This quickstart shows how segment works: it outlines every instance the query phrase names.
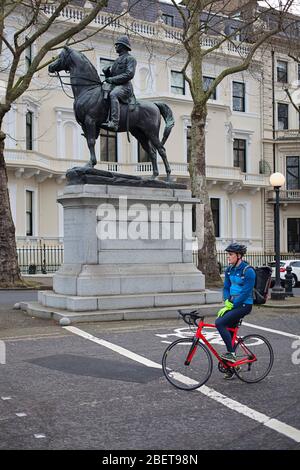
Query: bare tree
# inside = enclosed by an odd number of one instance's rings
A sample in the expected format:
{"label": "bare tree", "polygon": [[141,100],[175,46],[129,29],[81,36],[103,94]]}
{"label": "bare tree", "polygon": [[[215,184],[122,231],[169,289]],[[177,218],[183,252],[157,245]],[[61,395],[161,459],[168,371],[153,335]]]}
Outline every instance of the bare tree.
{"label": "bare tree", "polygon": [[[191,115],[191,158],[189,169],[191,180],[191,187],[193,196],[199,198],[204,205],[204,242],[198,253],[198,266],[205,274],[208,285],[219,283],[220,279],[217,262],[215,237],[213,220],[206,183],[206,160],[205,127],[207,119],[207,101],[225,77],[248,69],[256,52],[260,47],[283,29],[285,16],[293,4],[293,0],[286,1],[284,6],[280,5],[280,10],[276,9],[267,2],[265,8],[260,8],[255,0],[246,0],[237,2],[236,0],[183,0],[179,3],[175,0],[171,0],[181,15],[183,27],[182,43],[186,53],[186,61],[182,70],[185,78],[189,85],[193,102],[193,107]],[[241,53],[238,57],[238,62],[223,69],[214,79],[207,88],[203,80],[203,62],[217,53],[227,44],[231,44],[234,50]],[[212,38],[211,42],[204,42],[208,35]]]}
{"label": "bare tree", "polygon": [[[44,58],[48,53],[72,38],[72,44],[78,40],[86,40],[88,33],[78,38],[78,34],[86,29],[98,14],[100,10],[107,6],[108,0],[101,0],[88,2],[88,8],[84,11],[81,19],[76,22],[65,25],[59,18],[64,9],[73,3],[69,0],[63,0],[59,2],[40,0],[0,0],[0,49],[1,57],[7,52],[10,56],[10,63],[6,67],[6,89],[4,98],[0,103],[0,286],[14,286],[22,283],[18,263],[15,236],[15,229],[11,212],[7,183],[8,182],[6,165],[4,156],[5,134],[3,130],[3,119],[10,109],[12,104],[29,88],[34,74],[49,62],[43,64]],[[25,50],[35,43],[37,45],[36,54],[24,73],[20,75]],[[14,31],[12,39],[7,32],[12,27]]]}

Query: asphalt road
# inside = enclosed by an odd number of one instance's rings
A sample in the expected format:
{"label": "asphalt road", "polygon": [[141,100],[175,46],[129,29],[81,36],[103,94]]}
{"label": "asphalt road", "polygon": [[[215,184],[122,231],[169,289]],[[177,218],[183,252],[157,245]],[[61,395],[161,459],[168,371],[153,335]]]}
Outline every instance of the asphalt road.
{"label": "asphalt road", "polygon": [[[241,334],[261,333],[271,341],[275,355],[274,367],[268,377],[260,383],[249,385],[236,379],[226,382],[214,363],[214,371],[208,383],[198,391],[188,392],[175,389],[165,379],[160,368],[161,358],[167,343],[186,333],[185,325],[179,320],[98,323],[75,325],[79,330],[70,331],[47,320],[32,319],[20,311],[11,311],[3,305],[0,312],[0,335],[6,350],[6,363],[1,365],[0,398],[0,449],[63,449],[126,450],[182,450],[259,449],[300,450],[300,404],[299,395],[300,373],[300,341],[292,335],[300,336],[300,315],[298,311],[281,312],[259,309],[252,313],[242,327]],[[15,317],[12,322],[1,322],[8,312]],[[213,345],[224,350],[216,334]],[[84,338],[76,333],[93,335]],[[256,327],[273,329],[269,332]]]}

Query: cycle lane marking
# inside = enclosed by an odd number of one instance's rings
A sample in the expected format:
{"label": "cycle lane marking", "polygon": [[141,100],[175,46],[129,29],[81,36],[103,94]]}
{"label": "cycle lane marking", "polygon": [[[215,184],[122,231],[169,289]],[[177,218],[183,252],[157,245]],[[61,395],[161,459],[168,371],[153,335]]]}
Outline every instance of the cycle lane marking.
{"label": "cycle lane marking", "polygon": [[[272,418],[222,394],[205,385],[195,390],[225,406],[247,417],[252,419],[277,432],[299,443],[300,441],[300,430],[276,419]],[[108,341],[100,339],[76,327],[67,326],[63,328],[77,335],[103,346],[144,365],[148,367],[161,368],[163,367],[155,362],[133,352]],[[191,383],[191,380],[183,375],[176,373],[178,379],[184,383]]]}

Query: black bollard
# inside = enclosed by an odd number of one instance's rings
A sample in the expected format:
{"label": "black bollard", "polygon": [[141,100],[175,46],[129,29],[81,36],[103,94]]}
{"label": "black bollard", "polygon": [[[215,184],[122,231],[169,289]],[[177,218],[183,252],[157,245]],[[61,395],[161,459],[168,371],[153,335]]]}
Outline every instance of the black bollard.
{"label": "black bollard", "polygon": [[287,266],[286,268],[285,283],[285,295],[288,297],[294,297],[292,285],[293,277],[292,272],[292,268],[291,266]]}

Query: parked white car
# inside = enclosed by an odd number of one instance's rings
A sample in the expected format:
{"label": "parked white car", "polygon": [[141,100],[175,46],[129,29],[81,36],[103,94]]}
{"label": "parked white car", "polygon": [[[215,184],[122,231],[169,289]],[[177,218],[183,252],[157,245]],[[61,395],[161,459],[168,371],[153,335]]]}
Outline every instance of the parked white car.
{"label": "parked white car", "polygon": [[[300,260],[294,259],[296,260],[280,260],[280,278],[283,284],[285,282],[286,268],[289,264],[292,268],[292,272],[293,278],[292,283],[292,287],[295,287],[300,280]],[[275,280],[275,268],[276,264],[275,261],[273,262],[268,263],[269,265],[272,269],[272,279],[271,283],[274,284]]]}

